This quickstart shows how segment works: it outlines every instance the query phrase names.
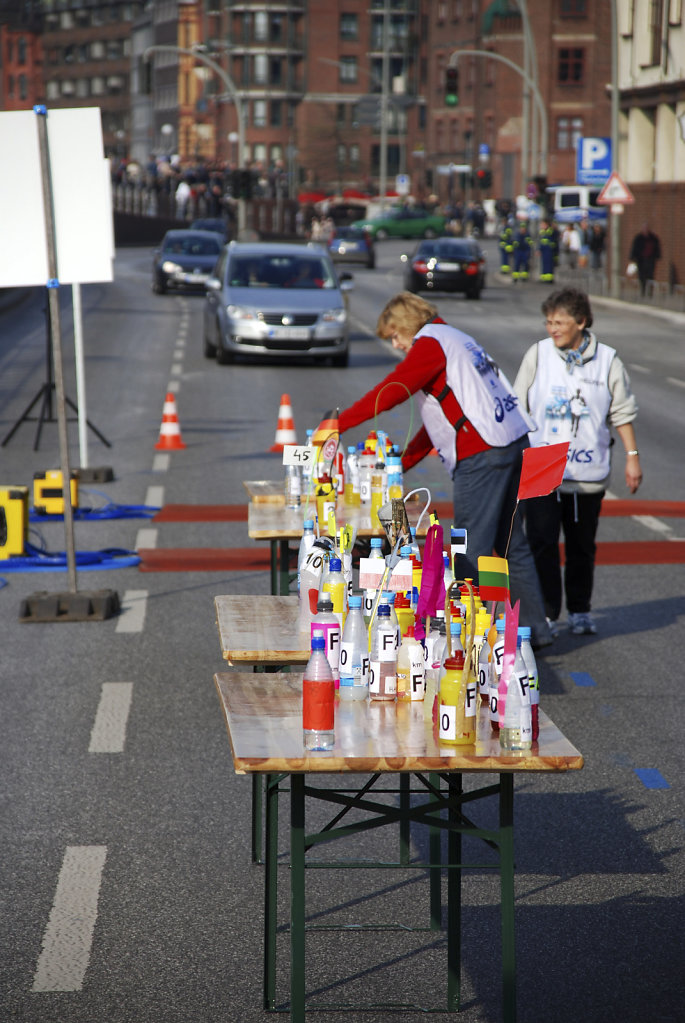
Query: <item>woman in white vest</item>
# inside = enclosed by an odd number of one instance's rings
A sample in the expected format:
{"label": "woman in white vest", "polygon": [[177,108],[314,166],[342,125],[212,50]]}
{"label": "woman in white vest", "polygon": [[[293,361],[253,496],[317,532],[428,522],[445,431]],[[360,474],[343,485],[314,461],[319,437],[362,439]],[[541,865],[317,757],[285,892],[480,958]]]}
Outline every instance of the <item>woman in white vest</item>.
{"label": "woman in white vest", "polygon": [[584,292],[569,288],[552,293],[541,306],[549,336],[533,345],[525,354],[513,386],[525,409],[532,415],[538,429],[529,435],[532,446],[570,441],[563,482],[556,493],[524,502],[526,529],[542,587],[546,612],[555,632],[562,605],[562,579],[559,550],[560,533],[563,528],[565,548],[564,591],[570,632],[579,635],[596,633],[596,625],[590,613],[596,549],[595,539],[602,500],[609,482],[610,468],[611,428],[615,429],[626,452],[625,479],[629,491],[634,494],[643,480],[633,424],[638,410],[625,368],[614,349],[598,341],[590,329],[593,320],[589,299]]}
{"label": "woman in white vest", "polygon": [[523,452],[528,445],[529,417],[522,413],[513,389],[491,358],[472,337],[446,324],[437,314],[436,308],[418,296],[404,291],[390,300],[381,314],[376,329],[379,337],[390,340],[394,348],[406,354],[397,367],[355,404],[339,415],[340,434],[415,396],[424,424],[408,445],[401,461],[406,472],[435,448],[453,479],[454,525],[467,530],[467,553],[462,564],[465,574],[477,578],[478,556],[495,554],[508,559],[512,600],[521,599],[520,620],[532,629],[532,641],[537,648],[550,644],[551,640],[534,563],[519,516],[514,516]]}

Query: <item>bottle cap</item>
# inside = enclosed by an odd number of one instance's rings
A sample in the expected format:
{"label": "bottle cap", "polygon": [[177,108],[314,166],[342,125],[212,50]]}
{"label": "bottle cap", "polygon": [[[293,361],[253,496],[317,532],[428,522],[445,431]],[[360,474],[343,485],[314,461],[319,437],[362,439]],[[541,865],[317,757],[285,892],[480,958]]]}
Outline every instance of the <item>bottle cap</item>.
{"label": "bottle cap", "polygon": [[333,557],[329,561],[330,572],[340,572],[342,567],[341,559]]}
{"label": "bottle cap", "polygon": [[396,594],[391,591],[383,591],[381,599],[389,605],[394,607]]}
{"label": "bottle cap", "polygon": [[496,626],[497,633],[504,633],[505,629],[505,621],[503,617],[497,619]]}
{"label": "bottle cap", "polygon": [[305,519],[303,522],[303,528],[307,529],[309,528],[313,529],[314,527],[314,520],[312,519]]}
{"label": "bottle cap", "polygon": [[463,669],[465,663],[463,651],[454,651],[451,656],[445,659],[444,665],[447,670],[456,670]]}
{"label": "bottle cap", "polygon": [[410,557],[412,553],[412,549],[410,545],[405,545],[400,548],[400,555],[403,557]]}
{"label": "bottle cap", "polygon": [[450,629],[451,635],[460,635],[462,631],[462,625],[461,621],[452,621],[450,624]]}
{"label": "bottle cap", "polygon": [[325,594],[320,596],[317,602],[317,612],[333,612],[333,602],[329,594],[326,592]]}
{"label": "bottle cap", "polygon": [[518,634],[522,639],[530,639],[531,635],[531,628],[526,626],[521,626],[518,630]]}
{"label": "bottle cap", "polygon": [[383,603],[378,606],[377,613],[377,617],[390,617],[390,607],[388,603]]}
{"label": "bottle cap", "polygon": [[352,454],[356,452],[358,448],[354,445],[348,445],[348,454]]}
{"label": "bottle cap", "polygon": [[311,642],[311,650],[314,651],[318,650],[325,651],[325,639],[322,632],[315,632],[312,637]]}
{"label": "bottle cap", "polygon": [[371,547],[382,547],[383,541],[382,537],[371,537],[370,544]]}
{"label": "bottle cap", "polygon": [[361,608],[362,599],[360,595],[351,595],[348,599],[348,606],[350,609],[357,608]]}

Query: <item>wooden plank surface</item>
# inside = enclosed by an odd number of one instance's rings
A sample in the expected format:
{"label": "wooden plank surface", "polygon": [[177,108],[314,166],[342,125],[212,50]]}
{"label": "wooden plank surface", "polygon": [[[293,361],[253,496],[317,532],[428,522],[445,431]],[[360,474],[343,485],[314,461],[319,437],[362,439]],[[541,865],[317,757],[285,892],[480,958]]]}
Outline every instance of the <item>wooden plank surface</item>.
{"label": "wooden plank surface", "polygon": [[287,596],[257,595],[220,595],[215,597],[215,610],[222,654],[229,664],[252,664],[267,665],[306,664],[310,651],[310,634],[298,634],[299,599],[297,595]]}
{"label": "wooden plank surface", "polygon": [[480,711],[476,744],[465,747],[452,747],[438,743],[435,724],[424,720],[423,703],[340,702],[336,699],[335,748],[330,752],[304,753],[302,732],[302,675],[298,673],[251,674],[239,672],[226,672],[215,675],[215,683],[231,743],[235,770],[238,774],[272,772],[408,772],[442,770],[465,772],[556,772],[580,769],[583,765],[582,755],[544,713],[540,711],[540,737],[530,751],[504,753],[491,732],[486,708]]}
{"label": "wooden plank surface", "polygon": [[[296,540],[302,536],[304,518],[314,518],[316,512],[316,504],[303,504],[297,509],[287,509],[284,505],[262,502],[251,502],[248,508],[248,533],[251,539],[272,540]],[[339,501],[337,506],[336,517],[339,527],[345,524],[352,525],[358,537],[385,536],[385,532],[371,523],[370,506],[358,507],[350,507]],[[408,507],[408,517],[411,525],[417,525],[424,506],[418,507],[413,501]],[[425,513],[418,531],[418,536],[425,536],[430,524],[429,514]]]}

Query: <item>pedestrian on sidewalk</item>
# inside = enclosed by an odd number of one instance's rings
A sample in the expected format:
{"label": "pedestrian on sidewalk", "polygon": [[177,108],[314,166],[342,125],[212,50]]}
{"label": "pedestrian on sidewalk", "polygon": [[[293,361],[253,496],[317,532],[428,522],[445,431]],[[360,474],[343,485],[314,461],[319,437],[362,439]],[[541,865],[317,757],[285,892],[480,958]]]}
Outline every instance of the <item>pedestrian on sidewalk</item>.
{"label": "pedestrian on sidewalk", "polygon": [[661,246],[659,238],[649,227],[648,223],[644,223],[640,231],[633,240],[630,251],[629,260],[636,264],[640,285],[641,295],[645,294],[647,281],[654,279],[656,263],[661,257]]}
{"label": "pedestrian on sidewalk", "polygon": [[602,501],[609,482],[612,427],[617,433],[626,452],[625,481],[630,494],[636,493],[643,479],[633,424],[637,413],[637,406],[624,365],[614,349],[598,341],[591,329],[593,318],[588,295],[576,289],[568,288],[552,293],[541,306],[548,336],[530,347],[525,354],[513,386],[523,408],[531,414],[538,428],[529,435],[533,447],[570,441],[564,478],[556,493],[522,502],[526,531],[539,576],[547,616],[555,633],[562,606],[562,577],[559,547],[560,533],[563,528],[565,550],[563,584],[570,632],[577,635],[597,633],[596,625],[590,613],[596,550],[595,540]]}

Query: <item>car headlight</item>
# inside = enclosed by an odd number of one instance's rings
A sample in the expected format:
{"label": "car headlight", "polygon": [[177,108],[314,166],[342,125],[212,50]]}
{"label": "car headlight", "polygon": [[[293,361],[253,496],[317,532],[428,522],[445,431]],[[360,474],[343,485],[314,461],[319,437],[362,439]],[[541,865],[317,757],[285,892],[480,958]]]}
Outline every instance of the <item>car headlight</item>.
{"label": "car headlight", "polygon": [[165,260],[162,264],[162,269],[164,272],[169,274],[182,271],[182,267],[178,264],[170,260]]}
{"label": "car headlight", "polygon": [[321,317],[322,321],[329,322],[343,323],[346,321],[347,315],[346,311],[343,306],[337,308],[331,309],[323,313]]}
{"label": "car headlight", "polygon": [[226,309],[227,313],[232,319],[241,320],[258,320],[259,316],[255,310],[248,307],[243,307],[233,304],[229,304]]}

